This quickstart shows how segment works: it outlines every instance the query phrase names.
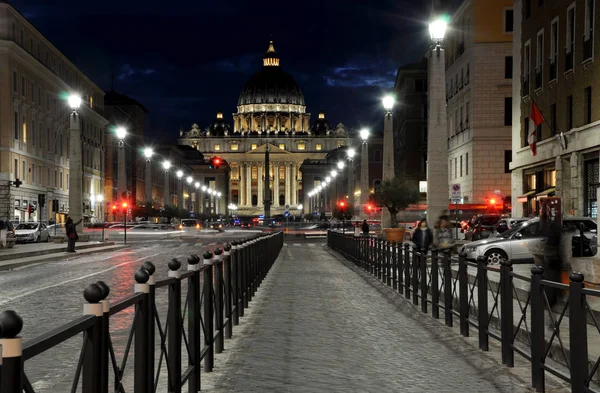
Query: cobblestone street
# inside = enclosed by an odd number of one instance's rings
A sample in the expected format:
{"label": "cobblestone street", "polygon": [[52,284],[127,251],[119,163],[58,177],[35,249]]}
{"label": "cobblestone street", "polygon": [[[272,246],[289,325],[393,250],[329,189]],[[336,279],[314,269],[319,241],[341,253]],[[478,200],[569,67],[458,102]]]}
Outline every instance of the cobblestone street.
{"label": "cobblestone street", "polygon": [[389,301],[375,288],[322,247],[294,247],[284,246],[279,259],[262,285],[239,331],[216,363],[214,373],[203,373],[203,390],[213,391],[266,392],[515,392],[530,391],[525,378],[520,377],[471,345],[466,345],[453,331],[415,310],[407,302],[397,305]]}

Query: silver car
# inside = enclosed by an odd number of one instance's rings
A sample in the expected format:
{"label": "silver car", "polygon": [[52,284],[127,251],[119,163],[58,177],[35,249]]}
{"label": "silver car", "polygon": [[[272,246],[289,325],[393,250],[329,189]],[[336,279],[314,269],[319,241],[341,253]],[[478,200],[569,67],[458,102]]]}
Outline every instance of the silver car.
{"label": "silver car", "polygon": [[[490,238],[472,242],[467,244],[462,247],[461,251],[467,253],[467,260],[475,260],[479,256],[485,256],[489,265],[499,264],[501,260],[510,260],[517,263],[521,262],[533,262],[534,258],[530,250],[531,248],[541,246],[544,241],[544,237],[541,232],[539,218],[535,218],[530,220],[518,223],[511,229],[501,234],[500,237]],[[576,223],[584,221],[591,230],[584,233],[585,238],[584,242],[589,242],[589,239],[595,239],[597,230],[596,225],[593,219],[585,217],[577,218],[568,217],[563,219],[563,228],[568,229],[570,224]]]}
{"label": "silver car", "polygon": [[49,242],[49,232],[45,224],[37,222],[28,222],[19,224],[15,228],[15,236],[18,242]]}

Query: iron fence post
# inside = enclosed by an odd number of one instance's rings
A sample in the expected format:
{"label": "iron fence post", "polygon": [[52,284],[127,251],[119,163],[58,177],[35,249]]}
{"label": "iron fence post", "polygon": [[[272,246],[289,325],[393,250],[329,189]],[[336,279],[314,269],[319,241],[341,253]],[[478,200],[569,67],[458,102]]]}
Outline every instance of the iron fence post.
{"label": "iron fence post", "polygon": [[102,281],[95,282],[102,288],[104,293],[103,300],[101,300],[103,314],[101,324],[100,355],[100,393],[108,393],[109,385],[109,328],[110,306],[110,301],[107,299],[110,293],[110,289],[106,283]]}
{"label": "iron fence post", "polygon": [[391,277],[392,283],[392,289],[396,290],[398,288],[397,271],[398,266],[397,251],[397,242],[394,242],[390,244],[391,248],[391,259],[392,279]]}
{"label": "iron fence post", "polygon": [[544,391],[545,378],[543,366],[543,358],[545,350],[544,313],[544,307],[542,282],[544,269],[540,266],[533,266],[531,269],[532,274],[531,279],[531,342],[532,376],[532,387],[541,392]]}
{"label": "iron fence post", "polygon": [[444,306],[445,322],[446,326],[451,327],[453,326],[453,289],[452,276],[451,263],[450,250],[446,249],[442,252],[444,253],[443,260],[444,287]]}
{"label": "iron fence post", "polygon": [[369,250],[369,256],[370,272],[375,278],[376,276],[376,262],[375,258],[376,256],[375,249],[376,251],[375,242],[375,238],[369,238],[368,248]]}
{"label": "iron fence post", "polygon": [[404,276],[405,274],[404,287],[405,297],[409,300],[411,296],[410,285],[411,281],[410,268],[411,263],[410,252],[410,246],[407,242],[404,245]]}
{"label": "iron fence post", "polygon": [[229,243],[224,246],[224,281],[225,287],[224,291],[225,299],[224,297],[225,307],[225,317],[227,321],[225,328],[225,338],[230,339],[232,336],[232,321],[233,317],[232,308],[232,282],[231,253],[232,247]]}
{"label": "iron fence post", "polygon": [[0,346],[2,359],[0,368],[1,374],[0,380],[2,384],[0,387],[0,393],[23,393],[23,371],[22,348],[22,339],[19,335],[23,326],[23,319],[14,311],[10,310],[0,313],[0,325],[2,328],[2,335],[0,339]]}
{"label": "iron fence post", "polygon": [[238,262],[239,271],[240,275],[240,302],[241,306],[239,312],[240,317],[243,317],[245,308],[248,308],[248,298],[247,294],[248,280],[248,255],[249,241],[246,239],[241,242],[240,247],[240,258]]}
{"label": "iron fence post", "polygon": [[201,330],[200,319],[200,265],[199,267],[200,258],[196,255],[190,255],[187,260],[188,264],[188,270],[194,273],[188,277],[187,309],[188,327],[188,365],[193,367],[188,379],[188,392],[193,393],[200,391],[201,382],[200,369],[200,349],[201,345],[200,334]]}
{"label": "iron fence post", "polygon": [[[181,356],[182,333],[181,304],[181,286],[180,271],[181,263],[176,259],[172,259],[168,265],[169,270],[168,277],[175,279],[169,286],[168,301],[167,324],[168,328],[167,335],[167,351],[169,355],[166,360],[167,364],[169,393],[181,393],[181,365],[182,361]],[[197,369],[199,373],[199,364]]]}
{"label": "iron fence post", "polygon": [[428,312],[428,301],[427,303],[428,295],[428,285],[427,278],[428,280],[427,271],[427,260],[426,249],[421,249],[420,254],[420,278],[421,300],[421,310],[424,314]]}
{"label": "iron fence post", "polygon": [[392,244],[390,241],[385,241],[386,263],[386,270],[387,286],[390,287],[392,286],[392,254],[391,250]]}
{"label": "iron fence post", "polygon": [[154,385],[154,371],[155,349],[155,302],[156,298],[154,273],[156,269],[153,263],[149,261],[142,263],[142,269],[146,270],[150,276],[148,281],[149,289],[149,295],[148,297],[149,303],[147,308],[148,316],[148,386],[153,387]]}
{"label": "iron fence post", "polygon": [[134,393],[145,393],[149,392],[148,379],[148,350],[147,346],[148,340],[148,318],[149,288],[148,281],[150,277],[147,271],[141,268],[135,274],[135,279],[136,283],[134,289],[135,293],[142,293],[142,300],[135,305],[135,316],[134,320],[135,328],[134,351]]}
{"label": "iron fence post", "polygon": [[466,253],[461,252],[459,255],[459,269],[458,273],[459,285],[459,304],[460,326],[460,330],[461,334],[465,337],[469,337],[469,323],[468,319],[469,311],[468,286],[468,279],[466,257]]}
{"label": "iron fence post", "polygon": [[484,351],[489,351],[488,325],[487,327],[488,319],[488,281],[486,265],[486,256],[477,256],[478,282],[477,281],[478,296],[477,300],[478,322],[478,330],[479,348]]}
{"label": "iron fence post", "polygon": [[213,267],[214,265],[214,286],[215,320],[215,329],[218,333],[215,342],[215,353],[222,353],[224,346],[224,336],[223,327],[224,323],[223,308],[224,303],[223,294],[223,265],[222,260],[223,250],[217,248],[214,252]]}
{"label": "iron fence post", "polygon": [[253,296],[254,274],[254,255],[255,249],[256,237],[253,238],[248,241],[248,247],[246,248],[247,252],[247,271],[246,292],[246,298],[247,302],[251,301]]}
{"label": "iron fence post", "polygon": [[397,258],[397,289],[400,294],[403,294],[403,277],[404,273],[403,266],[403,252],[402,243],[398,242],[394,247]]}
{"label": "iron fence post", "polygon": [[82,361],[82,392],[87,393],[98,393],[101,384],[100,380],[101,372],[100,368],[101,320],[103,312],[101,301],[104,295],[104,289],[95,283],[87,286],[83,293],[84,297],[87,302],[83,306],[83,315],[94,316],[94,322],[90,328],[86,329],[84,336],[84,345],[83,349],[84,353]]}
{"label": "iron fence post", "polygon": [[431,281],[432,303],[432,315],[435,319],[439,319],[439,280],[438,256],[438,252],[436,248],[432,248],[431,253],[431,269],[430,267],[431,275]]}
{"label": "iron fence post", "polygon": [[500,285],[501,307],[500,313],[501,323],[501,335],[502,357],[503,363],[509,367],[514,367],[514,351],[512,346],[513,332],[513,308],[512,275],[511,277],[512,267],[512,262],[509,260],[501,260]]}
{"label": "iron fence post", "polygon": [[571,378],[571,388],[573,393],[584,392],[587,386],[587,382],[591,379],[589,375],[588,356],[588,347],[585,296],[582,292],[584,285],[584,278],[583,274],[576,272],[570,273],[569,298],[569,330]]}
{"label": "iron fence post", "polygon": [[412,247],[412,257],[413,255],[412,262],[412,299],[414,305],[418,305],[418,298],[419,284],[418,280],[419,268],[419,260],[420,256],[418,251],[416,247]]}
{"label": "iron fence post", "polygon": [[235,327],[239,325],[239,305],[240,301],[239,292],[239,275],[238,268],[239,250],[238,241],[232,242],[232,247],[230,259],[231,270],[232,302],[232,323]]}
{"label": "iron fence post", "polygon": [[213,269],[211,260],[212,254],[208,251],[203,254],[206,267],[204,271],[203,282],[204,299],[203,308],[203,318],[205,329],[205,344],[208,348],[204,359],[204,372],[211,372],[214,364],[214,335],[213,320],[214,316],[213,303]]}

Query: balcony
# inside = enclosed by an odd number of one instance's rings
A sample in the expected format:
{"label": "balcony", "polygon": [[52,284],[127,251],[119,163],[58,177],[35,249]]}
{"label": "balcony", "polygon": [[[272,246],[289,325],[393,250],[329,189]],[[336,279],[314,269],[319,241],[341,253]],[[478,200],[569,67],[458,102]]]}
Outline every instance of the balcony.
{"label": "balcony", "polygon": [[530,95],[530,85],[528,77],[526,77],[528,78],[523,80],[522,89],[522,96],[525,97]]}
{"label": "balcony", "polygon": [[540,70],[536,70],[535,77],[535,89],[537,90],[542,88],[542,69],[538,69]]}
{"label": "balcony", "polygon": [[565,54],[565,73],[566,73],[573,70],[574,63],[573,59],[574,60],[573,52],[571,52]]}

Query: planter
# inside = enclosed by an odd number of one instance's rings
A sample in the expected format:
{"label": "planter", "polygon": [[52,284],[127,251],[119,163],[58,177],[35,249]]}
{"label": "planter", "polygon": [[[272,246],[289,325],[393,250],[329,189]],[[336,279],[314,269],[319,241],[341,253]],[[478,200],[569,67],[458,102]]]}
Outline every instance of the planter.
{"label": "planter", "polygon": [[386,228],[382,230],[384,231],[386,240],[390,242],[401,243],[404,241],[406,230],[405,228]]}

